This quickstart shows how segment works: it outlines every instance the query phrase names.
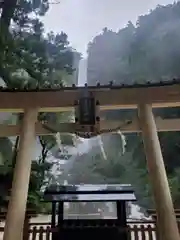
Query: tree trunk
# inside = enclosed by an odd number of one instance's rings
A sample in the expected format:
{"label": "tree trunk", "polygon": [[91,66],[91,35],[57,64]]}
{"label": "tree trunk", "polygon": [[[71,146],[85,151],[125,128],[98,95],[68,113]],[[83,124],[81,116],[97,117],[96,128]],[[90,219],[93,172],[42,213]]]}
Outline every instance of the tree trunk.
{"label": "tree trunk", "polygon": [[0,77],[3,79],[7,86],[8,87],[11,82],[11,77],[7,70],[5,69],[4,64],[5,50],[8,45],[9,29],[11,21],[12,17],[13,19],[14,12],[16,8],[17,0],[4,0],[3,4],[2,5],[2,11],[0,21]]}
{"label": "tree trunk", "polygon": [[1,31],[2,31],[2,27],[5,33],[8,33],[9,28],[11,21],[12,17],[13,17],[17,2],[17,0],[4,0],[2,11],[0,22]]}

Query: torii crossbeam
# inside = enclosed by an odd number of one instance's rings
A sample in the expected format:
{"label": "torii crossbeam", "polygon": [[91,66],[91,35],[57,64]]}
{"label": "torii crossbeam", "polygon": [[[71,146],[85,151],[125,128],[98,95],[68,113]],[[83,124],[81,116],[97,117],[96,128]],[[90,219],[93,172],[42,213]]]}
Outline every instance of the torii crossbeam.
{"label": "torii crossbeam", "polygon": [[[150,84],[146,85],[144,84],[125,86],[115,86],[109,85],[97,87],[88,87],[88,91],[92,93],[95,98],[99,100],[101,110],[130,109],[137,108],[138,105],[142,103],[145,104],[151,104],[153,108],[168,107],[175,107],[180,106],[180,80],[178,85],[175,81],[175,84],[170,83],[162,84]],[[13,90],[3,89],[0,92],[0,111],[17,112],[22,112],[28,108],[38,108],[38,112],[48,112],[71,111],[74,107],[74,101],[78,99],[80,93],[85,87],[63,87],[59,89],[44,89],[40,90],[36,89],[32,90]]]}
{"label": "torii crossbeam", "polygon": [[[120,130],[123,134],[130,133],[138,133],[142,132],[142,130],[139,123],[139,119],[135,116],[133,119],[126,121],[101,121],[100,128],[100,134],[110,133],[117,132],[117,130]],[[59,132],[63,134],[71,133],[72,134],[76,132],[76,124],[74,123],[60,123],[58,124],[46,123],[47,128],[41,123],[36,121],[35,126],[35,133],[37,136],[44,135],[53,135]],[[159,132],[165,132],[180,131],[180,120],[179,118],[169,119],[163,119],[160,117],[156,117],[155,120],[158,133]],[[0,137],[20,136],[21,130],[21,124],[14,125],[0,124]]]}

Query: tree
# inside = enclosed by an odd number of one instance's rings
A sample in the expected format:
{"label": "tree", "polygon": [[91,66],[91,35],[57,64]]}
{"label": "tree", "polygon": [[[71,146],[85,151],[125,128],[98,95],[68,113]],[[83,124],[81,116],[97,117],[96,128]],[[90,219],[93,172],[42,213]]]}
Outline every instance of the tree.
{"label": "tree", "polygon": [[[166,6],[158,6],[148,14],[140,16],[135,27],[129,22],[127,26],[117,32],[113,32],[107,29],[101,34],[95,37],[93,41],[89,44],[88,55],[88,84],[91,85],[98,81],[103,85],[108,83],[109,81],[114,80],[115,84],[123,84],[132,85],[136,82],[140,83],[166,81],[178,78],[180,74],[179,70],[180,48],[180,37],[179,33],[180,15],[180,1]],[[131,160],[127,167],[129,171],[125,171],[127,175],[126,179],[132,182],[137,191],[142,206],[151,207],[153,205],[151,191],[147,176],[145,156],[143,152],[142,139],[137,135],[129,133],[126,137],[127,144],[125,149],[132,154]],[[178,165],[179,153],[179,133],[175,132],[171,133],[160,133],[159,135],[164,159],[175,203],[178,208],[179,206],[180,193],[177,183],[179,176]],[[103,117],[107,119],[117,118],[130,119],[138,113],[129,110],[123,111],[106,112]],[[173,108],[171,109],[158,109],[154,112],[156,116],[160,116],[163,118],[168,118],[179,117],[179,108]],[[123,182],[123,176],[118,180]],[[109,146],[107,151],[112,151]]]}
{"label": "tree", "polygon": [[[69,46],[68,38],[66,34],[62,32],[58,34],[51,33],[44,35],[43,25],[39,17],[44,15],[48,11],[49,4],[47,0],[35,0],[31,1],[25,0],[16,1],[16,0],[8,1],[3,0],[0,4],[1,15],[0,16],[0,76],[3,80],[8,88],[13,89],[29,89],[52,88],[56,88],[60,87],[64,84],[72,84],[73,62],[73,55],[80,55]],[[28,203],[33,207],[39,206],[40,194],[40,190],[47,180],[46,178],[53,164],[46,161],[53,147],[57,144],[55,137],[51,136],[38,137],[41,145],[41,153],[38,159],[35,159],[32,164],[32,170],[30,183]],[[2,196],[2,205],[6,207],[7,199],[11,186],[13,170],[16,161],[16,157],[18,150],[18,142],[19,138],[16,138],[15,145],[6,137],[1,140],[0,152],[2,157],[2,164],[0,170],[1,188],[6,190]],[[49,121],[53,124],[56,123],[65,116],[61,113],[41,113],[38,117],[38,121]],[[61,140],[64,144],[72,144],[72,136],[67,135],[64,139],[63,136]],[[17,117],[17,121],[21,121],[24,115],[20,114]],[[71,112],[66,117],[70,118]]]}

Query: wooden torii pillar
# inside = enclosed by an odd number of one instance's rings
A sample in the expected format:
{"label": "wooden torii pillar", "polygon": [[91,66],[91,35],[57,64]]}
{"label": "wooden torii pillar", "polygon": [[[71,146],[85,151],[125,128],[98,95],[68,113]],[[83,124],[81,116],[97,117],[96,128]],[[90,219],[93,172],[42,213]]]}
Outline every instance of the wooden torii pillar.
{"label": "wooden torii pillar", "polygon": [[147,163],[148,170],[153,192],[157,215],[158,230],[160,235],[160,240],[179,240],[180,238],[177,223],[170,191],[164,163],[157,131],[155,121],[152,110],[152,106],[143,104],[138,106],[139,121],[142,132],[142,136],[146,155]]}
{"label": "wooden torii pillar", "polygon": [[19,148],[14,173],[12,186],[11,195],[9,203],[8,208],[5,225],[3,240],[22,240],[25,215],[29,184],[30,175],[31,169],[32,154],[34,147],[33,143],[35,143],[35,123],[37,119],[38,109],[27,109],[24,113],[21,130]]}

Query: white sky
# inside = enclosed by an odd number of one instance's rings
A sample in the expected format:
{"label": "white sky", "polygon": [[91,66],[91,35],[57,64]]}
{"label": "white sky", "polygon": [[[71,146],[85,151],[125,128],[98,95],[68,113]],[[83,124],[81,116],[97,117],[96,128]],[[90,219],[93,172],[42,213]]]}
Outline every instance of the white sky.
{"label": "white sky", "polygon": [[[138,16],[148,13],[149,10],[154,8],[158,4],[166,5],[175,1],[172,0],[112,0],[59,0],[60,4],[52,4],[49,11],[46,15],[44,19],[45,27],[46,31],[50,31],[59,32],[63,31],[67,33],[70,41],[71,45],[79,51],[85,53],[88,42],[92,40],[104,27],[108,27],[110,29],[116,30],[126,25],[129,19],[130,20],[135,23]],[[57,0],[50,0],[53,1],[59,1]]]}

